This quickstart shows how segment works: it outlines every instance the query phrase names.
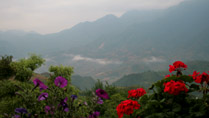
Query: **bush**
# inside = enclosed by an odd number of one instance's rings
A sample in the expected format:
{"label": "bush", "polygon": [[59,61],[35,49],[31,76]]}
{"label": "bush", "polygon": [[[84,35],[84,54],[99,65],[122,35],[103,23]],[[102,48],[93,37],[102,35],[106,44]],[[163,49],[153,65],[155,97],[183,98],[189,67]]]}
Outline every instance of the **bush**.
{"label": "bush", "polygon": [[10,64],[13,69],[14,69],[15,73],[15,79],[21,81],[29,81],[32,76],[34,70],[41,66],[44,62],[44,58],[43,60],[40,56],[33,54],[32,53],[28,59],[21,59],[15,62],[13,62]]}
{"label": "bush", "polygon": [[4,79],[8,79],[10,77],[14,74],[14,71],[10,65],[11,61],[12,63],[12,58],[14,57],[10,56],[4,55],[6,56],[2,56],[0,62],[0,80]]}
{"label": "bush", "polygon": [[[5,113],[9,114],[13,113],[15,108],[19,107],[25,100],[22,99],[22,97],[16,95],[17,90],[18,91],[22,91],[24,89],[28,88],[32,88],[32,84],[29,82],[22,82],[11,80],[2,80],[4,81],[0,81],[0,91],[1,89],[0,96],[0,114],[3,115]],[[19,85],[22,89],[18,88]]]}
{"label": "bush", "polygon": [[67,79],[70,84],[71,80],[71,76],[73,72],[73,68],[70,66],[65,66],[62,65],[58,66],[50,66],[49,68],[49,72],[53,73],[50,78],[50,80],[51,78],[53,82],[55,78],[59,76],[61,76]]}

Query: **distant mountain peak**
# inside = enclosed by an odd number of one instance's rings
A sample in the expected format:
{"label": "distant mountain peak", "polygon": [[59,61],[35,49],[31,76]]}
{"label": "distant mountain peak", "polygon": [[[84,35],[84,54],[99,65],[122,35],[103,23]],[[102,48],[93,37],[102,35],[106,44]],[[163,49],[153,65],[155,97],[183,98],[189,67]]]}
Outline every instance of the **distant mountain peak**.
{"label": "distant mountain peak", "polygon": [[112,18],[115,19],[116,18],[117,20],[118,17],[112,14],[107,14],[109,15],[105,15],[105,16],[101,18],[112,19]]}
{"label": "distant mountain peak", "polygon": [[106,21],[117,20],[118,18],[118,17],[112,14],[109,14],[95,21],[97,22],[102,21]]}

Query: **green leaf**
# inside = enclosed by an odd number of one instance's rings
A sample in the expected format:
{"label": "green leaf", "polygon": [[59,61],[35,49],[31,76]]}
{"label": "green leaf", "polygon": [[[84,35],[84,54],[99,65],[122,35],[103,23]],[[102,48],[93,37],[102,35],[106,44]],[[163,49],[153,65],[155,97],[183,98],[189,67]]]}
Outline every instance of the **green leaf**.
{"label": "green leaf", "polygon": [[173,106],[172,110],[173,112],[177,112],[181,111],[181,105],[176,103],[174,103]]}
{"label": "green leaf", "polygon": [[190,87],[191,91],[196,91],[200,90],[200,89],[199,85],[193,84],[191,84]]}
{"label": "green leaf", "polygon": [[147,103],[148,99],[149,101],[148,95],[144,94],[146,95],[143,95],[143,96],[139,98],[139,102],[144,104]]}
{"label": "green leaf", "polygon": [[179,79],[185,81],[183,82],[187,82],[192,83],[194,81],[192,77],[191,76],[183,75],[179,77]]}

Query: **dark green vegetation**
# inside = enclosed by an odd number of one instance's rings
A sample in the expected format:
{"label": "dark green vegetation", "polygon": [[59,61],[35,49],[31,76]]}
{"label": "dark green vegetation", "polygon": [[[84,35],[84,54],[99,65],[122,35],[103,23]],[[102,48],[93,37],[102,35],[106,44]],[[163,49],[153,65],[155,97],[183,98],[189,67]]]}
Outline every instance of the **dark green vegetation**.
{"label": "dark green vegetation", "polygon": [[42,65],[45,61],[44,59],[39,56],[35,54],[31,54],[29,58],[27,59],[24,58],[17,61],[11,62],[10,66],[11,66],[14,71],[15,79],[21,81],[25,81],[30,80],[31,76],[32,78],[33,71],[34,71]]}
{"label": "dark green vegetation", "polygon": [[14,109],[20,106],[25,100],[24,100],[20,97],[17,95],[16,94],[17,91],[22,91],[17,87],[15,86],[20,86],[24,89],[28,89],[33,87],[32,83],[30,82],[23,82],[8,80],[1,80],[0,83],[0,108],[1,106],[0,113],[0,117],[2,118],[4,113],[10,114],[14,112]]}
{"label": "dark green vegetation", "polygon": [[50,79],[53,79],[59,76],[61,76],[69,80],[70,83],[71,81],[71,75],[73,72],[73,68],[70,66],[65,66],[62,65],[58,66],[50,66],[49,71],[50,72],[53,74],[50,76]]}
{"label": "dark green vegetation", "polygon": [[7,79],[12,76],[15,76],[15,79],[21,81],[25,81],[30,80],[31,76],[32,78],[33,71],[34,71],[38,68],[43,64],[45,60],[39,56],[35,54],[29,54],[30,57],[26,59],[24,58],[17,61],[12,61],[13,56],[6,56],[6,55],[1,57],[0,64],[0,79]]}
{"label": "dark green vegetation", "polygon": [[11,61],[12,63],[12,58],[14,57],[10,56],[2,56],[0,60],[0,80],[4,79],[8,79],[10,77],[14,74],[14,71],[10,65]]}

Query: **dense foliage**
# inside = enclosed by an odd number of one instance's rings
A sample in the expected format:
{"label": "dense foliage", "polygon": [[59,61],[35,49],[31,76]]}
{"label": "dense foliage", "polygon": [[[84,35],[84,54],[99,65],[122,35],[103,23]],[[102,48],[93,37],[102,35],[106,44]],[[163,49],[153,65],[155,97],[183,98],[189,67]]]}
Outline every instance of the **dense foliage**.
{"label": "dense foliage", "polygon": [[10,65],[11,61],[12,63],[12,58],[14,57],[10,56],[4,55],[6,56],[2,56],[0,60],[0,81],[2,79],[6,79],[10,77],[14,74],[14,71]]}
{"label": "dense foliage", "polygon": [[183,75],[183,71],[187,69],[187,65],[177,60],[174,64],[169,66],[170,73],[176,72],[176,75],[166,75],[163,79],[156,82],[147,90],[138,86],[126,87],[116,87],[107,83],[105,84],[98,80],[90,90],[80,91],[71,84],[71,75],[73,71],[73,68],[69,66],[51,66],[49,70],[52,72],[49,79],[44,82],[37,78],[32,81],[27,81],[23,82],[14,80],[4,80],[0,81],[0,88],[2,92],[0,94],[0,117],[4,117],[8,118],[12,117],[19,118],[46,118],[50,117],[59,118],[76,118],[80,117],[85,118],[117,118],[115,117],[124,118],[154,118],[158,117],[167,118],[175,117],[182,118],[202,118],[209,117],[208,113],[209,111],[209,97],[208,93],[209,89],[209,72],[202,72],[202,73],[195,71],[190,75]]}
{"label": "dense foliage", "polygon": [[34,54],[30,54],[30,57],[26,59],[24,58],[14,62],[10,62],[12,63],[10,64],[13,69],[14,69],[15,73],[15,79],[21,81],[27,81],[32,77],[33,71],[41,66],[45,61],[42,57],[41,59],[41,56]]}
{"label": "dense foliage", "polygon": [[53,73],[50,78],[53,79],[57,77],[57,76],[61,76],[66,78],[67,79],[69,80],[67,81],[71,81],[71,76],[73,72],[73,68],[70,66],[65,66],[62,65],[58,66],[50,66],[49,68],[49,72]]}

